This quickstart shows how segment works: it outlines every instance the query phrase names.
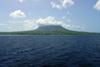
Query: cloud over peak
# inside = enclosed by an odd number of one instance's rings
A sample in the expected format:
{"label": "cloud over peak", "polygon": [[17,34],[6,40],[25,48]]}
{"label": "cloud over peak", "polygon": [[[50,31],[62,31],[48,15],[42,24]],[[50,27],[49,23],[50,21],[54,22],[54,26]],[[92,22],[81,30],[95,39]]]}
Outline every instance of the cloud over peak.
{"label": "cloud over peak", "polygon": [[26,17],[25,13],[20,10],[17,10],[13,12],[8,15],[12,17],[15,18],[22,18]]}
{"label": "cloud over peak", "polygon": [[53,9],[54,8],[58,8],[59,9],[66,8],[66,7],[74,5],[74,1],[72,0],[59,0],[60,4],[56,4],[58,3],[52,1],[51,4]]}
{"label": "cloud over peak", "polygon": [[49,16],[45,18],[41,18],[36,21],[36,24],[39,25],[60,25],[65,28],[76,29],[82,29],[83,27],[84,26],[77,25],[65,24],[65,23],[61,21],[58,21],[54,18],[56,17]]}
{"label": "cloud over peak", "polygon": [[49,16],[45,18],[41,18],[36,21],[37,24],[40,25],[59,25],[63,23],[60,21],[58,21],[54,18],[56,17]]}
{"label": "cloud over peak", "polygon": [[98,10],[99,12],[100,10],[100,0],[98,0],[96,4],[95,3],[94,8]]}

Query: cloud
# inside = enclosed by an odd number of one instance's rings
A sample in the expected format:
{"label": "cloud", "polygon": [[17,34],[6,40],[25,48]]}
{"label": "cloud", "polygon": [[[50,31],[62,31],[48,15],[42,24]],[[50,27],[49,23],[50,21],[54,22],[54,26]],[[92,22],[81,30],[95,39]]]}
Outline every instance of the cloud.
{"label": "cloud", "polygon": [[52,7],[52,8],[56,8],[60,9],[68,7],[74,5],[74,1],[72,0],[59,0],[60,4],[56,4],[58,3],[52,1],[51,3]]}
{"label": "cloud", "polygon": [[41,1],[39,0],[32,0],[35,1]]}
{"label": "cloud", "polygon": [[37,25],[60,25],[64,27],[65,28],[70,28],[71,25],[67,24],[65,24],[61,21],[58,21],[54,18],[56,17],[49,16],[46,18],[41,18],[36,21]]}
{"label": "cloud", "polygon": [[20,10],[17,10],[13,12],[8,15],[12,17],[15,18],[22,18],[26,17],[25,13]]}
{"label": "cloud", "polygon": [[[77,25],[65,24],[65,23],[61,21],[58,21],[54,18],[56,17],[49,16],[45,18],[41,18],[36,21],[36,24],[39,25],[60,25],[65,28],[74,29],[82,29],[83,26]],[[68,20],[68,22],[71,22],[71,20]],[[63,16],[64,18],[66,17],[64,16]]]}
{"label": "cloud", "polygon": [[23,0],[17,0],[22,3],[23,2],[25,1]]}
{"label": "cloud", "polygon": [[29,20],[25,20],[23,26],[24,30],[33,30],[39,27],[38,26],[34,21]]}
{"label": "cloud", "polygon": [[94,8],[98,10],[99,12],[100,10],[100,0],[98,0],[96,4],[95,3]]}
{"label": "cloud", "polygon": [[56,8],[61,9],[63,7],[61,5],[54,3],[56,2],[51,2],[52,8]]}
{"label": "cloud", "polygon": [[36,22],[38,25],[59,25],[63,23],[60,21],[55,21],[57,20],[53,17],[51,16],[47,16],[49,17],[43,19],[43,18],[38,19]]}
{"label": "cloud", "polygon": [[[16,0],[22,3],[26,1],[29,1],[27,0]],[[31,0],[35,2],[41,1],[39,0]]]}
{"label": "cloud", "polygon": [[29,30],[33,30],[37,28],[38,26],[36,23],[36,21],[30,20],[24,20],[22,21],[10,21],[14,27],[18,30],[22,30],[26,31]]}

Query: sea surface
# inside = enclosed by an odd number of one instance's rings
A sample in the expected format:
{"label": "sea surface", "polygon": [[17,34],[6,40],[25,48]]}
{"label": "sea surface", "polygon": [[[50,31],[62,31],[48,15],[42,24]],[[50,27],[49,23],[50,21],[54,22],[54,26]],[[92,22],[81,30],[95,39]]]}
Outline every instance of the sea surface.
{"label": "sea surface", "polygon": [[27,35],[23,36],[19,35],[14,35],[16,36],[0,36],[0,67],[100,67],[100,35]]}

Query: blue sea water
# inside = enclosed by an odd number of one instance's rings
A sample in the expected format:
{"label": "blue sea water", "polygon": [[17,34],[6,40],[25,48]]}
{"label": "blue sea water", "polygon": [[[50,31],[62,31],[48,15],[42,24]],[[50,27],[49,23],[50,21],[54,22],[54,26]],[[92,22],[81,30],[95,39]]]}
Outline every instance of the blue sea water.
{"label": "blue sea water", "polygon": [[100,35],[26,35],[24,36],[0,36],[0,67],[100,67]]}

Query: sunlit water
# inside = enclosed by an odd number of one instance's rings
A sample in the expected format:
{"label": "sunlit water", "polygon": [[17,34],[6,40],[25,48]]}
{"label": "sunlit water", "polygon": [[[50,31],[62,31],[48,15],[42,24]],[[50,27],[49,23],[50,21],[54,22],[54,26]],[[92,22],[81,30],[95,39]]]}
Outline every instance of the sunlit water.
{"label": "sunlit water", "polygon": [[100,36],[94,35],[35,35],[31,36],[0,36],[0,67],[100,67]]}

